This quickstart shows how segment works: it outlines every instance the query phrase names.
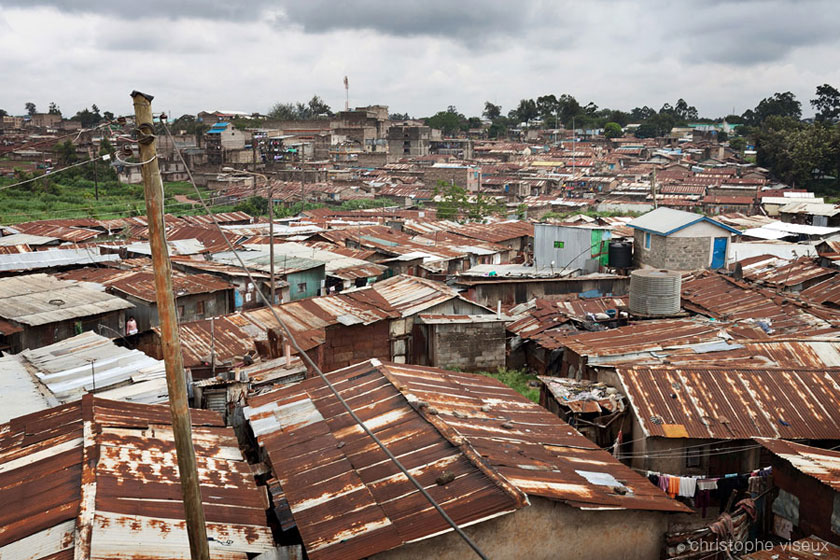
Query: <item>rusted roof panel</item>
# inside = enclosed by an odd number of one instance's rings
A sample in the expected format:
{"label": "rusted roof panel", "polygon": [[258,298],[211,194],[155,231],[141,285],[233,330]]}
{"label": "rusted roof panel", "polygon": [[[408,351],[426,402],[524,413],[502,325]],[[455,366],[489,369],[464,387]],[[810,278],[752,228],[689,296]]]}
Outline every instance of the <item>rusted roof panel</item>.
{"label": "rusted roof panel", "polygon": [[[253,341],[247,332],[241,329],[239,325],[226,316],[184,323],[179,323],[180,338],[184,367],[190,368],[210,364],[211,352],[217,365],[226,364],[230,365],[241,364],[244,355],[255,350]],[[160,327],[153,327],[153,331],[160,337]]]}
{"label": "rusted roof panel", "polygon": [[840,548],[836,545],[812,535],[812,536],[791,542],[786,542],[774,547],[742,556],[742,560],[840,560]]}
{"label": "rusted roof panel", "polygon": [[779,335],[789,333],[801,336],[808,331],[825,329],[831,326],[831,313],[829,309],[824,313],[813,307],[807,308],[790,298],[775,294],[766,289],[752,286],[717,273],[702,273],[691,279],[684,279],[682,285],[682,304],[684,308],[719,320],[732,321],[752,321],[761,320],[768,321],[774,332]]}
{"label": "rusted roof panel", "polygon": [[[12,558],[51,559],[65,556],[97,559],[127,558],[190,559],[168,406],[138,405],[86,397],[82,401],[14,419],[0,427],[0,556]],[[257,554],[273,549],[273,539],[265,521],[266,495],[258,489],[233,433],[214,412],[192,410],[193,433],[212,559],[244,558],[245,553]]]}
{"label": "rusted roof panel", "polygon": [[[363,421],[429,490],[455,520],[463,524],[505,513],[527,504],[524,493],[568,502],[577,507],[600,507],[687,512],[686,507],[666,497],[644,478],[630,470],[555,416],[489,377],[370,360],[326,375]],[[250,399],[245,413],[261,445],[265,448],[311,558],[361,558],[447,529],[446,525],[348,415],[319,377]],[[621,495],[584,477],[589,472],[614,479],[628,491]],[[434,481],[446,470],[456,475],[452,483],[437,485]]]}
{"label": "rusted roof panel", "polygon": [[39,236],[56,238],[68,242],[81,242],[95,238],[103,234],[102,231],[80,227],[69,227],[52,223],[34,222],[14,225],[14,229],[22,233]]}
{"label": "rusted roof panel", "polygon": [[752,258],[745,266],[743,260],[741,264],[745,278],[755,282],[780,288],[787,288],[794,287],[805,282],[821,278],[827,278],[835,275],[837,271],[819,266],[810,258],[801,258],[791,262],[780,258],[763,256]]}
{"label": "rusted roof panel", "polygon": [[827,450],[785,440],[758,438],[756,441],[780,458],[790,463],[794,468],[807,475],[815,478],[835,491],[840,493],[840,451]]}
{"label": "rusted roof panel", "polygon": [[[232,285],[209,274],[188,274],[173,272],[172,278],[173,291],[176,298],[187,295],[212,293],[230,289],[234,289]],[[124,276],[114,281],[110,281],[106,283],[111,289],[133,296],[148,302],[156,302],[156,295],[154,281],[154,272],[138,271],[129,276]]]}
{"label": "rusted roof panel", "polygon": [[666,348],[723,341],[729,338],[721,324],[717,322],[689,319],[674,319],[668,320],[640,322],[617,328],[604,331],[567,334],[554,331],[548,331],[533,338],[537,343],[546,348],[552,349],[565,347],[581,356],[596,357],[622,356],[660,351]]}
{"label": "rusted roof panel", "polygon": [[[249,399],[246,414],[261,445],[267,451],[274,473],[278,477],[310,558],[314,560],[362,558],[447,530],[448,526],[386,456],[353,421],[318,377],[292,386]],[[430,492],[453,519],[461,525],[510,512],[527,503],[524,494],[513,489],[504,489],[486,472],[465,458],[459,448],[441,436],[405,399],[371,361],[327,374],[337,389],[367,425]],[[445,485],[434,482],[445,473],[452,473],[455,479]]]}
{"label": "rusted roof panel", "polygon": [[618,368],[618,377],[646,435],[657,437],[669,437],[666,426],[682,425],[689,437],[700,439],[748,439],[756,437],[799,439],[840,439],[840,420],[836,413],[840,405],[840,370],[760,369],[642,368]]}
{"label": "rusted roof panel", "polygon": [[835,307],[840,307],[840,276],[834,276],[799,292],[801,297],[817,305],[829,305]]}
{"label": "rusted roof panel", "polygon": [[253,222],[253,217],[245,212],[239,211],[234,212],[228,212],[214,213],[212,216],[208,215],[192,215],[182,216],[180,220],[192,225],[207,225],[214,226],[215,221],[220,224],[240,222],[244,222],[249,223]]}

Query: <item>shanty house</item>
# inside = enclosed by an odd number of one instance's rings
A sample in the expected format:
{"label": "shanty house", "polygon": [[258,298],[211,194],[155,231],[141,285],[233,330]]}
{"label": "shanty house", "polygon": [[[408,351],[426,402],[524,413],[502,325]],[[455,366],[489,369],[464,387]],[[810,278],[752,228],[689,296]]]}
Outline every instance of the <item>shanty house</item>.
{"label": "shanty house", "polygon": [[773,469],[773,483],[779,490],[772,507],[774,515],[784,518],[792,530],[789,535],[778,535],[794,539],[814,535],[840,546],[840,451],[828,450],[783,440],[762,438],[755,440],[772,454],[770,463]]}
{"label": "shanty house", "polygon": [[727,265],[732,235],[741,235],[738,230],[705,216],[670,208],[660,207],[631,221],[628,225],[635,229],[634,242],[634,261],[636,266],[675,270],[691,270],[708,268],[719,269]]}
{"label": "shanty house", "polygon": [[505,324],[510,318],[493,314],[469,315],[421,314],[415,319],[412,343],[414,356],[411,363],[467,371],[495,371],[506,366],[506,343]]}
{"label": "shanty house", "polygon": [[[294,301],[323,295],[326,281],[325,262],[297,256],[283,255],[279,253],[275,255],[274,274],[276,279],[287,282],[289,301]],[[238,256],[244,261],[246,268],[269,274],[271,270],[270,256],[268,251],[251,250],[249,251],[237,251]],[[236,254],[228,251],[212,254],[212,261],[232,266],[241,266]]]}
{"label": "shanty house", "polygon": [[[0,426],[0,552],[0,558],[42,560],[166,559],[189,560],[190,554],[169,407],[111,401],[86,395],[83,400],[20,417]],[[241,453],[232,429],[225,428],[218,413],[191,409],[192,432],[211,560],[251,557],[274,550],[274,539],[265,519],[267,503]]]}
{"label": "shanty house", "polygon": [[83,283],[60,279],[44,274],[33,274],[24,276],[0,278],[0,351],[15,353],[27,348],[33,349],[48,345],[86,331],[93,331],[108,335],[123,335],[127,310],[134,308],[132,303]]}
{"label": "shanty house", "polygon": [[622,438],[629,443],[623,448],[634,468],[677,474],[722,476],[728,473],[748,472],[759,467],[760,450],[750,442],[754,438],[768,438],[806,440],[836,445],[840,440],[840,418],[837,414],[837,404],[840,400],[840,372],[836,369],[742,369],[736,368],[706,369],[697,366],[682,368],[661,366],[656,368],[642,367],[620,367],[611,372],[603,369],[600,380],[619,389],[627,398],[631,415],[628,432]]}
{"label": "shanty house", "polygon": [[[555,416],[495,380],[482,376],[371,360],[326,374],[331,384],[365,424],[490,558],[550,559],[579,558],[659,558],[670,512],[689,512],[687,507],[669,498],[645,478],[626,467]],[[379,559],[428,558],[459,560],[473,554],[443,519],[351,417],[320,378],[315,378],[249,399],[245,414],[261,447],[272,476],[268,481],[275,513],[289,531],[295,527],[311,560],[375,558]]]}
{"label": "shanty house", "polygon": [[[179,321],[188,322],[226,314],[233,310],[233,286],[208,274],[191,274],[173,273],[172,280],[176,307]],[[159,320],[153,272],[138,271],[121,277],[106,284],[109,290],[131,302],[136,308],[134,314],[139,332],[144,332],[158,325]]]}

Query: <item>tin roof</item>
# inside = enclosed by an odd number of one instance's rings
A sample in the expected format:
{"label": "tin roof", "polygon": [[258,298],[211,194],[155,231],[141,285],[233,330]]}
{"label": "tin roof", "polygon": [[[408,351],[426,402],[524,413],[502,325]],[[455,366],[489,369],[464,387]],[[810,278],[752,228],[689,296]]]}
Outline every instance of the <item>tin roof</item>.
{"label": "tin roof", "polygon": [[[189,368],[195,367],[210,363],[211,349],[214,356],[216,365],[241,363],[245,354],[254,351],[254,343],[248,334],[226,316],[221,316],[212,320],[208,319],[179,324],[180,338],[184,367]],[[160,327],[153,327],[153,331],[160,336]]]}
{"label": "tin roof", "polygon": [[5,423],[13,418],[46,409],[59,403],[38,385],[36,380],[26,369],[16,356],[5,356],[0,358],[0,398],[0,423]]}
{"label": "tin roof", "polygon": [[80,242],[92,239],[104,234],[102,231],[80,227],[69,227],[62,225],[57,225],[52,223],[46,222],[30,222],[13,226],[17,232],[33,235],[56,238],[63,241],[74,242]]}
{"label": "tin roof", "polygon": [[836,492],[840,492],[840,451],[827,450],[789,441],[774,439],[757,438],[756,442],[760,444],[780,458],[786,461],[799,471],[818,480]]}
{"label": "tin roof", "polygon": [[[81,401],[13,419],[0,427],[0,553],[3,557],[40,559],[105,558],[160,558],[189,560],[190,556],[168,406],[129,404],[87,396]],[[247,463],[243,460],[235,435],[213,411],[191,410],[195,448],[212,559],[220,560],[271,551],[274,545],[270,529],[266,525],[264,494],[257,487]]]}
{"label": "tin roof", "polygon": [[836,274],[837,270],[821,267],[811,258],[805,257],[790,261],[769,255],[748,258],[741,261],[744,277],[759,284],[773,286],[779,288],[791,288],[808,281],[832,276]]}
{"label": "tin roof", "polygon": [[840,547],[813,535],[808,537],[791,542],[785,542],[774,547],[742,556],[742,560],[840,560]]}
{"label": "tin roof", "polygon": [[[146,382],[164,378],[164,362],[152,358],[138,350],[131,350],[116,345],[109,339],[89,331],[56,343],[33,350],[25,350],[14,357],[48,388],[50,393],[63,403],[78,399],[85,391],[93,391],[94,384],[98,393],[113,387],[128,385],[141,385]],[[168,393],[165,388],[153,400],[143,402],[165,402]],[[139,392],[144,392],[152,386],[134,388]]]}
{"label": "tin roof", "polygon": [[756,437],[799,439],[840,439],[840,420],[836,413],[840,399],[840,370],[766,369],[640,368],[618,368],[617,376],[646,437],[685,437],[701,439],[750,439]]}
{"label": "tin roof", "polygon": [[58,242],[59,238],[42,236],[22,233],[0,237],[0,246],[21,245],[27,245],[34,246],[45,245]]}
{"label": "tin roof", "polygon": [[[403,364],[385,364],[375,359],[326,374],[332,383],[367,425],[421,482],[430,486],[446,472],[456,475],[453,481],[432,486],[434,496],[458,524],[476,523],[527,505],[527,494],[563,501],[571,506],[671,511],[686,511],[686,507],[666,497],[644,478],[630,470],[554,415],[491,378]],[[278,478],[310,558],[361,558],[449,530],[447,525],[342,408],[320,378],[315,378],[249,399],[246,415]],[[590,482],[594,475],[613,481],[628,491],[621,495],[608,486]]]}
{"label": "tin roof", "polygon": [[452,299],[459,298],[458,291],[440,282],[415,276],[398,275],[376,283],[371,288],[394,310],[404,317],[410,316]]}
{"label": "tin roof", "polygon": [[697,223],[705,221],[717,226],[734,234],[740,235],[740,232],[722,223],[702,215],[670,208],[660,207],[629,222],[630,227],[644,231],[666,236]]}
{"label": "tin roof", "polygon": [[113,262],[118,262],[121,258],[115,254],[100,254],[98,249],[72,248],[65,249],[51,249],[43,251],[29,251],[13,253],[0,253],[0,271],[24,271],[67,266],[80,266]]}
{"label": "tin roof", "polygon": [[[327,275],[345,279],[380,277],[389,268],[374,263],[328,250],[293,242],[279,243],[275,241],[274,247],[275,255],[275,267],[279,263],[283,263],[287,258],[302,257],[306,259],[323,262]],[[247,245],[249,249],[257,248],[267,255],[269,250],[267,246],[261,245]]]}
{"label": "tin roof", "polygon": [[120,298],[94,289],[87,285],[67,280],[61,280],[45,274],[30,275],[0,278],[0,316],[24,325],[37,326],[76,318],[93,316],[117,310],[133,308],[134,305]]}
{"label": "tin roof", "polygon": [[803,336],[807,330],[824,329],[831,326],[827,319],[831,317],[812,307],[808,309],[791,298],[782,296],[765,289],[738,281],[718,273],[703,272],[690,279],[682,279],[682,306],[686,309],[720,320],[733,321],[748,321],[763,320],[768,321],[775,332],[780,334],[789,333]]}
{"label": "tin roof", "polygon": [[664,349],[704,343],[726,341],[729,337],[721,324],[713,321],[692,319],[672,319],[668,320],[644,321],[604,331],[568,333],[549,331],[532,337],[539,345],[551,350],[564,347],[581,356],[588,356],[590,365],[596,361],[592,358],[601,358],[598,363],[605,363],[612,360],[620,360],[636,355],[660,351]]}
{"label": "tin roof", "polygon": [[[176,298],[187,295],[212,293],[225,290],[232,289],[232,285],[209,274],[188,274],[172,271],[172,288]],[[122,276],[115,280],[109,281],[104,284],[112,289],[148,302],[157,302],[154,281],[155,273],[151,271],[136,271],[129,275]]]}
{"label": "tin roof", "polygon": [[815,304],[822,305],[829,305],[835,307],[840,306],[840,277],[834,276],[801,291],[799,296]]}

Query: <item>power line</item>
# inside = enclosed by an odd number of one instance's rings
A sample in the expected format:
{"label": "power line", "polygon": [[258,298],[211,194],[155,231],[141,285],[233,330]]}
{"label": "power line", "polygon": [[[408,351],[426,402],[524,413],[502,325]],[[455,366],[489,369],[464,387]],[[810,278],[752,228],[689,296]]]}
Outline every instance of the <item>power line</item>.
{"label": "power line", "polygon": [[[267,307],[283,331],[287,339],[297,351],[299,355],[317,374],[330,390],[350,416],[362,429],[382,450],[441,516],[482,560],[488,560],[486,556],[477,545],[445,511],[387,447],[365,424],[356,414],[317,365],[300,346],[291,332],[261,290],[256,290],[257,295]],[[215,216],[205,204],[200,192],[193,179],[192,174],[178,147],[175,145],[175,150],[185,167],[188,175],[201,204],[212,219],[215,226],[220,233],[224,233]],[[257,285],[250,272],[226,235],[223,235],[225,242],[252,284]],[[161,124],[174,145],[174,140],[166,124],[161,119]]]}

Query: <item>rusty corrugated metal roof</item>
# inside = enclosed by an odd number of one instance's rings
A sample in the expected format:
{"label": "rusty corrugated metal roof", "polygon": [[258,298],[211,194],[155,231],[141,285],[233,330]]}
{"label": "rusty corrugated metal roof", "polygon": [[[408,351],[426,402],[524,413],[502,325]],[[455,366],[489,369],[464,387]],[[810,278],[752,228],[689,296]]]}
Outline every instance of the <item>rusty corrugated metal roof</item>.
{"label": "rusty corrugated metal roof", "polygon": [[756,441],[780,458],[790,463],[794,468],[807,475],[815,478],[835,491],[840,493],[840,451],[827,450],[785,440],[775,439],[757,438]]}
{"label": "rusty corrugated metal roof", "polygon": [[801,297],[817,305],[829,305],[833,307],[840,307],[840,276],[834,276],[799,292]]}
{"label": "rusty corrugated metal roof", "polygon": [[[215,363],[219,366],[224,364],[233,365],[241,363],[245,354],[255,351],[254,344],[248,333],[242,329],[226,315],[215,318],[183,323],[179,323],[180,338],[184,367],[191,368],[210,363],[211,350],[215,358]],[[159,326],[152,329],[159,336],[161,331]]]}
{"label": "rusty corrugated metal roof", "polygon": [[[686,507],[666,497],[646,479],[627,468],[554,415],[489,377],[370,360],[326,375],[365,423],[422,483],[430,485],[447,470],[455,475],[454,481],[431,488],[434,496],[458,524],[477,522],[527,505],[526,494],[547,497],[579,507],[673,511],[687,511]],[[328,558],[359,559],[449,529],[445,523],[347,414],[320,378],[316,378],[250,399],[246,414],[259,441],[268,454],[310,557],[314,560]],[[592,472],[614,480],[628,491],[622,495],[585,477]]]}
{"label": "rusty corrugated metal roof", "polygon": [[536,298],[533,308],[528,310],[513,323],[507,326],[508,330],[524,338],[528,338],[557,327],[571,320],[582,322],[586,320],[587,313],[604,313],[608,310],[619,310],[627,306],[628,297],[572,298],[568,297],[556,298]]}
{"label": "rusty corrugated metal roof", "polygon": [[[0,556],[12,558],[128,558],[190,559],[168,406],[130,404],[86,396],[80,401],[14,419],[0,427]],[[257,487],[247,463],[243,460],[235,435],[214,411],[192,410],[193,435],[212,558],[220,560],[270,551],[275,544],[265,518],[266,496]]]}
{"label": "rusty corrugated metal roof", "polygon": [[719,320],[731,321],[760,320],[769,321],[774,331],[779,334],[790,333],[802,336],[806,330],[818,330],[830,327],[831,314],[829,309],[824,313],[812,306],[807,309],[791,298],[776,294],[767,289],[749,285],[717,273],[704,272],[688,280],[684,279],[682,285],[682,304],[684,308]]}
{"label": "rusty corrugated metal roof", "polygon": [[684,427],[688,437],[700,439],[749,439],[757,437],[800,439],[840,439],[840,418],[837,413],[840,396],[840,370],[760,369],[640,368],[618,368],[617,375],[645,434],[654,437],[669,437],[666,427],[676,425]]}
{"label": "rusty corrugated metal roof", "polygon": [[[176,298],[187,295],[212,293],[225,290],[233,289],[232,285],[209,274],[186,274],[173,271],[172,276],[172,288]],[[154,279],[154,272],[148,271],[137,271],[128,276],[124,276],[114,281],[110,281],[105,284],[112,289],[138,298],[148,302],[156,302]]]}
{"label": "rusty corrugated metal roof", "polygon": [[557,331],[547,331],[532,338],[540,345],[549,349],[566,348],[581,356],[596,357],[623,356],[660,351],[664,349],[697,344],[723,341],[728,338],[724,325],[714,321],[690,319],[672,319],[668,320],[644,321],[613,329],[593,332],[562,333]]}
{"label": "rusty corrugated metal roof", "polygon": [[785,542],[774,547],[742,556],[741,560],[840,560],[840,547],[813,535],[808,537],[791,542]]}
{"label": "rusty corrugated metal roof", "polygon": [[784,289],[796,286],[807,281],[834,276],[838,271],[819,266],[812,258],[802,258],[792,261],[771,256],[765,255],[741,261],[744,277],[760,284],[772,286]]}

